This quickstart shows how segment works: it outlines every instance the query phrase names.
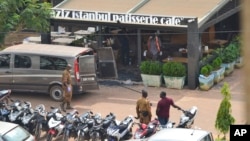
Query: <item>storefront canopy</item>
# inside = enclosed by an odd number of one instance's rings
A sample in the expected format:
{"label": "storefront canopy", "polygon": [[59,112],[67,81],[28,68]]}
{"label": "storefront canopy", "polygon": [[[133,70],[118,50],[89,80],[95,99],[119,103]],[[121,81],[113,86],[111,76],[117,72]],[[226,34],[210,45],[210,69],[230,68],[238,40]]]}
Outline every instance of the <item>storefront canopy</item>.
{"label": "storefront canopy", "polygon": [[142,25],[170,27],[172,26],[177,27],[186,27],[188,21],[197,18],[198,20],[198,27],[202,26],[211,16],[231,0],[65,0],[53,8],[54,14],[52,19],[65,20],[83,21],[88,22],[113,23],[117,23],[137,25]]}

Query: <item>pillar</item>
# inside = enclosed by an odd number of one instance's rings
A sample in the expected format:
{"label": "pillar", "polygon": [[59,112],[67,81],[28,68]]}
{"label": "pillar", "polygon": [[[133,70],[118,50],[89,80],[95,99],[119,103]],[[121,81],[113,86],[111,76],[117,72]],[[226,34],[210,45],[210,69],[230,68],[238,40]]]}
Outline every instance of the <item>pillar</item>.
{"label": "pillar", "polygon": [[138,62],[137,60],[137,65],[140,65],[141,61],[141,45],[142,47],[141,42],[141,29],[137,29],[137,49],[138,49],[137,53],[138,59],[137,58]]}
{"label": "pillar", "polygon": [[188,20],[187,25],[188,25],[187,32],[187,44],[188,54],[187,52],[188,58],[188,65],[187,71],[188,69],[188,75],[187,77],[188,81],[188,85],[189,89],[196,89],[198,85],[199,67],[199,59],[201,47],[199,30],[198,29],[198,25],[197,18],[192,19],[194,20]]}

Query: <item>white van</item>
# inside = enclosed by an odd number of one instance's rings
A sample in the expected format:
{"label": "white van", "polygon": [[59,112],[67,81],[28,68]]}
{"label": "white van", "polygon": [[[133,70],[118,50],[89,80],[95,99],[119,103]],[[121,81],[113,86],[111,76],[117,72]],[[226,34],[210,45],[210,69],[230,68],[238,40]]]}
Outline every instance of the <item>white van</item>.
{"label": "white van", "polygon": [[73,93],[82,93],[87,90],[99,89],[98,82],[99,77],[105,78],[109,78],[113,79],[117,78],[117,74],[116,65],[112,49],[111,47],[104,47],[99,49],[95,52],[92,48],[82,47],[77,47],[57,45],[47,44],[21,44],[12,46],[0,51],[0,89],[11,89],[12,91],[25,92],[34,92],[49,93],[52,98],[57,101],[61,101],[63,97],[62,94],[62,85],[61,81],[62,73],[68,63],[72,65],[72,73],[71,71],[73,86]]}
{"label": "white van", "polygon": [[213,136],[211,132],[199,129],[195,129],[179,128],[166,128],[159,131],[147,139],[144,140],[151,141],[214,141]]}

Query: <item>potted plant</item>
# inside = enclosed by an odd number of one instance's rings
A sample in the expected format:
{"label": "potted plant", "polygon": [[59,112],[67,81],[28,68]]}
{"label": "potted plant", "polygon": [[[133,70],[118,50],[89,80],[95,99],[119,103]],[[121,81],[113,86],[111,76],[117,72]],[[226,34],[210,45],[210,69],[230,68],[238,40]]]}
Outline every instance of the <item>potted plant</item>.
{"label": "potted plant", "polygon": [[225,48],[224,49],[221,55],[222,62],[222,66],[225,67],[225,74],[226,76],[232,73],[233,72],[235,63],[237,58],[238,50],[235,43],[231,43]]}
{"label": "potted plant", "polygon": [[202,67],[201,68],[199,78],[199,86],[201,90],[209,90],[214,84],[214,74],[212,73],[213,67],[209,64],[207,64]]}
{"label": "potted plant", "polygon": [[167,88],[169,88],[182,89],[185,83],[186,73],[187,75],[187,70],[185,65],[179,62],[166,62],[165,64],[164,62],[162,69],[164,81]]}
{"label": "potted plant", "polygon": [[140,67],[141,74],[142,80],[144,85],[149,86],[153,86],[160,87],[162,83],[162,64],[158,61],[147,61],[149,60],[141,62]]}
{"label": "potted plant", "polygon": [[225,67],[223,67],[221,66],[222,62],[221,56],[220,58],[219,56],[217,57],[212,61],[211,65],[213,68],[212,72],[214,75],[214,83],[216,84],[223,80],[224,79]]}
{"label": "potted plant", "polygon": [[232,42],[236,47],[237,50],[236,55],[237,57],[235,63],[235,68],[241,68],[243,65],[242,48],[240,36],[235,36],[235,37]]}

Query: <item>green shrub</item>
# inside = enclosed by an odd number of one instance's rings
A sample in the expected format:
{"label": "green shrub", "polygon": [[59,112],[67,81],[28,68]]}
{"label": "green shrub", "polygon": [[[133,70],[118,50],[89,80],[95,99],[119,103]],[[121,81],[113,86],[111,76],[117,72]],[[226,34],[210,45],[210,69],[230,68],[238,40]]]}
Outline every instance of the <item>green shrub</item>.
{"label": "green shrub", "polygon": [[162,64],[160,62],[156,61],[144,61],[142,62],[141,62],[140,66],[140,70],[142,74],[158,75],[161,75],[162,73]]}
{"label": "green shrub", "polygon": [[164,63],[162,69],[163,69],[162,72],[163,70],[163,75],[167,76],[180,77],[186,76],[186,66],[183,64],[179,62],[166,62],[168,63]]}
{"label": "green shrub", "polygon": [[239,55],[239,47],[238,49],[237,44],[233,43],[230,43],[223,51],[221,56],[223,64],[224,63],[231,63],[236,60]]}
{"label": "green shrub", "polygon": [[145,61],[141,62],[140,66],[140,70],[142,74],[149,74],[149,71],[150,61]]}
{"label": "green shrub", "polygon": [[208,64],[204,66],[203,66],[200,71],[200,75],[201,74],[205,76],[209,76],[211,73],[213,69],[214,68],[210,65]]}
{"label": "green shrub", "polygon": [[222,63],[222,59],[219,57],[218,57],[213,60],[211,66],[212,64],[213,70],[217,70],[220,69]]}

